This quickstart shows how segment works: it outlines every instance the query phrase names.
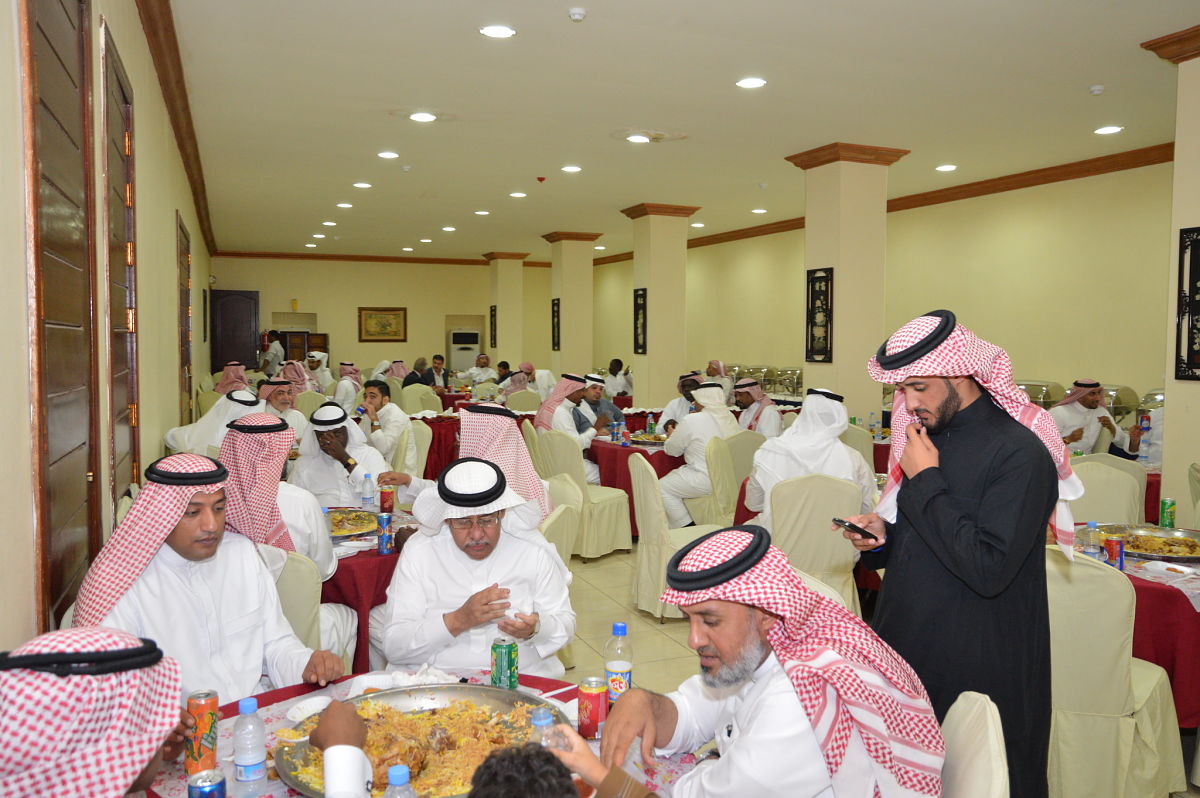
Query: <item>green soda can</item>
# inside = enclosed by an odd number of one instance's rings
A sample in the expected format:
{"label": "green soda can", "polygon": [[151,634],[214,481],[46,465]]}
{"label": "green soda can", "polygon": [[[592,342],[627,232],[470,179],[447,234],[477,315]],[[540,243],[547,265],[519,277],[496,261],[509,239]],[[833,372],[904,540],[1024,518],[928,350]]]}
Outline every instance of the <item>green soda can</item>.
{"label": "green soda can", "polygon": [[1176,500],[1172,498],[1162,498],[1160,501],[1159,526],[1171,528],[1174,528],[1176,523]]}
{"label": "green soda can", "polygon": [[514,689],[518,688],[518,649],[516,641],[512,638],[501,636],[494,640],[491,647],[491,682],[492,686]]}

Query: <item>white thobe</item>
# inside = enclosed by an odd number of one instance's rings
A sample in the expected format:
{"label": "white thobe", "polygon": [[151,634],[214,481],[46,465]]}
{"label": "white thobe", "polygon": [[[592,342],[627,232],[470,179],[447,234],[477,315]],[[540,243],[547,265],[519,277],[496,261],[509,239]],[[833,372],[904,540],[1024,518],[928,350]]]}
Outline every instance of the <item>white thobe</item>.
{"label": "white thobe", "polygon": [[[777,466],[766,473],[756,465],[746,483],[745,504],[747,508],[760,513],[756,523],[770,530],[770,494],[775,485],[786,479],[822,472],[803,467],[802,463],[791,459],[786,470],[780,470]],[[837,440],[836,445],[842,447],[853,466],[853,482],[860,487],[861,495],[860,513],[870,513],[875,506],[878,490],[873,468],[867,464],[860,452]],[[842,474],[829,474],[837,478],[847,478]]]}
{"label": "white thobe", "polygon": [[263,366],[263,372],[269,377],[273,377],[278,371],[281,364],[285,358],[285,353],[280,341],[271,341],[268,348],[260,357],[260,362]]}
{"label": "white thobe", "polygon": [[668,403],[662,411],[657,423],[657,427],[660,431],[668,421],[673,420],[678,422],[689,415],[692,411],[692,405],[684,396],[679,396]]}
{"label": "white thobe", "polygon": [[499,376],[495,370],[489,367],[482,367],[474,366],[458,374],[459,378],[470,382],[471,385],[475,385],[485,382],[498,382]]}
{"label": "white thobe", "polygon": [[380,426],[374,428],[369,417],[364,414],[358,424],[371,446],[380,452],[387,463],[393,464],[397,446],[405,431],[410,431],[402,467],[398,469],[391,469],[410,473],[416,468],[417,454],[415,438],[411,433],[411,419],[394,403],[389,402],[381,407],[376,413]]}
{"label": "white thobe", "polygon": [[[1051,408],[1049,412],[1056,422],[1060,435],[1065,438],[1077,429],[1083,429],[1082,439],[1065,445],[1071,451],[1079,450],[1086,454],[1092,453],[1102,428],[1099,418],[1106,416],[1112,421],[1112,416],[1106,407],[1087,409],[1077,402]],[[1117,425],[1114,419],[1113,424],[1116,431],[1113,437],[1113,443],[1128,453],[1130,443],[1128,433]]]}
{"label": "white thobe", "polygon": [[609,375],[605,377],[605,391],[610,397],[614,397],[622,393],[632,394],[632,381],[630,375],[621,374],[616,375]]}
{"label": "white thobe", "polygon": [[[182,666],[182,696],[197,690],[215,689],[224,704],[268,689],[298,684],[313,652],[298,639],[283,614],[274,581],[250,540],[227,530],[216,554],[204,562],[186,560],[164,543],[145,570],[99,625],[114,627],[153,640]],[[264,673],[270,686],[262,684]]]}
{"label": "white thobe", "polygon": [[742,411],[738,419],[740,428],[748,430],[752,429],[751,424],[755,425],[753,430],[767,437],[776,437],[782,433],[783,429],[782,415],[776,404],[764,405],[756,402],[746,409]]}
{"label": "white thobe", "polygon": [[352,472],[346,472],[342,465],[324,453],[311,456],[314,460],[323,461],[324,468],[311,468],[306,461],[309,456],[302,455],[296,460],[288,481],[311,492],[323,507],[359,507],[362,501],[361,490],[364,477],[369,474],[377,481],[379,474],[391,470],[380,453],[370,446],[359,446],[351,456],[358,461]]}
{"label": "white thobe", "polygon": [[347,378],[340,379],[336,386],[333,401],[343,408],[349,414],[353,414],[356,409],[356,402],[359,389],[353,381]]}
{"label": "white thobe", "polygon": [[277,410],[268,403],[265,403],[264,412],[282,419],[292,428],[297,444],[307,426],[307,420],[301,412],[293,408],[289,408],[281,412]]}
{"label": "white thobe", "polygon": [[518,641],[519,672],[544,676],[561,676],[565,670],[554,654],[573,637],[576,619],[560,567],[545,548],[502,532],[491,555],[477,562],[461,551],[446,531],[432,536],[416,534],[407,541],[387,592],[386,625],[383,631],[383,649],[390,667],[412,668],[424,663],[445,669],[485,669],[490,667],[491,643],[503,634],[494,621],[452,636],[442,616],[460,608],[471,595],[494,584],[509,590],[510,613],[539,613],[540,629],[531,639]]}
{"label": "white thobe", "polygon": [[[552,429],[560,431],[568,435],[579,444],[581,450],[587,450],[590,446],[597,433],[594,427],[588,429],[581,433],[577,431],[573,416],[573,410],[579,406],[564,398],[554,412],[552,422]],[[583,462],[585,475],[589,484],[599,484],[600,478],[598,465],[584,457]]]}
{"label": "white thobe", "polygon": [[664,445],[664,451],[671,456],[683,456],[686,463],[660,479],[660,488],[670,528],[683,528],[693,521],[683,499],[706,496],[713,491],[707,469],[706,448],[709,439],[721,435],[717,423],[708,413],[691,413],[680,421]]}
{"label": "white thobe", "polygon": [[[692,676],[667,696],[676,706],[678,717],[673,737],[659,754],[691,753],[714,737],[721,758],[704,760],[673,785],[671,794],[677,798],[732,798],[739,795],[760,798],[833,798],[834,790],[816,734],[792,684],[774,653],[770,653],[748,682],[739,688],[713,689],[706,687],[699,675]],[[861,738],[856,731],[848,742],[852,748],[863,749]]]}

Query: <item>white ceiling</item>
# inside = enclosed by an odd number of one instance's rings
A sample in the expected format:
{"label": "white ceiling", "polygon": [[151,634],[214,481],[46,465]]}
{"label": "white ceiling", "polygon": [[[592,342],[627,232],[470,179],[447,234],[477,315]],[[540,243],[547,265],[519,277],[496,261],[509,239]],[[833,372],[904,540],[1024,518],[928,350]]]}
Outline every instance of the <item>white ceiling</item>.
{"label": "white ceiling", "polygon": [[[632,248],[631,224],[618,210],[640,202],[698,205],[703,235],[804,215],[804,174],[784,157],[835,141],[910,149],[888,174],[892,197],[1163,143],[1174,139],[1175,69],[1138,43],[1197,24],[1196,0],[944,0],[815,2],[799,0],[341,0],[174,0],[172,5],[219,249],[476,258],[488,251],[531,251],[531,259],[549,259],[544,233],[559,230],[601,232],[609,254]],[[630,145],[623,136],[641,128],[687,137],[659,144]],[[508,41],[482,37],[477,28],[493,23],[511,24],[519,34]],[[733,81],[753,74],[769,81],[761,90],[737,89]],[[424,109],[442,116],[433,124],[412,123],[407,114]],[[1108,123],[1127,127],[1117,136],[1096,136],[1091,130]],[[587,8],[587,20],[574,24],[566,12],[573,4]],[[937,173],[934,165],[958,163],[957,173]],[[375,154],[394,149],[402,157],[386,162]],[[565,163],[584,167],[576,176],[559,171]],[[374,184],[368,191],[350,187],[360,179]],[[1087,91],[1095,83],[1107,87],[1098,97]],[[509,191],[527,191],[527,199],[510,199]]]}

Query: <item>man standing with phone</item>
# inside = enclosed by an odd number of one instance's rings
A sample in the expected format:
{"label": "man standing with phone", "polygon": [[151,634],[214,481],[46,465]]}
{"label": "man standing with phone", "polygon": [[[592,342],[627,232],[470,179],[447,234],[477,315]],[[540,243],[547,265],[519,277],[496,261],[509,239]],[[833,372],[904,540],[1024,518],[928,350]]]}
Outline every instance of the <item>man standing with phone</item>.
{"label": "man standing with phone", "polygon": [[1072,473],[1055,422],[1014,384],[1008,354],[958,324],[953,313],[941,309],[915,319],[893,334],[867,365],[873,380],[898,386],[891,421],[893,431],[888,480],[876,512],[847,518],[877,536],[874,541],[850,531],[842,532],[861,551],[866,567],[888,569],[872,624],[881,637],[911,664],[928,690],[939,721],[963,690],[984,692],[996,703],[1002,720],[1012,798],[1042,798],[1047,795],[1047,762],[1051,712],[1050,639],[1044,553],[1047,523],[1053,524],[1059,544],[1071,544],[1074,529],[1063,500],[1078,498],[1083,489]]}

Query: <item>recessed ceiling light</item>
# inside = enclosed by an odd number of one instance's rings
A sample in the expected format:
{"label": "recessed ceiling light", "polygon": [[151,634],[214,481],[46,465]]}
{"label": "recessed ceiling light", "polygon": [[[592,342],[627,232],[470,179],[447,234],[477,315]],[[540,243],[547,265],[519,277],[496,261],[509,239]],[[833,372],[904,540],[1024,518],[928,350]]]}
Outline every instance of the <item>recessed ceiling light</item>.
{"label": "recessed ceiling light", "polygon": [[350,203],[346,203],[342,202],[344,203],[337,203],[337,207],[342,208],[351,208],[354,206]]}
{"label": "recessed ceiling light", "polygon": [[601,251],[607,250],[605,246],[594,246],[594,250]]}
{"label": "recessed ceiling light", "polygon": [[399,158],[399,154],[395,152],[391,151],[383,151],[378,153],[378,157],[385,159],[394,159]]}
{"label": "recessed ceiling light", "polygon": [[1097,128],[1094,132],[1095,134],[1102,135],[1109,135],[1121,132],[1124,129],[1123,126],[1110,125]]}
{"label": "recessed ceiling light", "polygon": [[353,187],[363,189],[371,188],[372,184],[364,182],[357,182],[353,184]]}
{"label": "recessed ceiling light", "polygon": [[516,30],[508,26],[502,25],[489,25],[479,29],[479,33],[491,38],[506,39],[516,35]]}
{"label": "recessed ceiling light", "polygon": [[760,209],[752,209],[751,213],[760,214],[764,214],[768,212],[766,211],[768,210],[759,208]]}
{"label": "recessed ceiling light", "polygon": [[313,234],[312,238],[318,239],[322,239],[326,238],[326,234]]}
{"label": "recessed ceiling light", "polygon": [[403,246],[402,251],[411,252],[415,250],[411,247],[404,247]]}
{"label": "recessed ceiling light", "polygon": [[409,118],[413,121],[425,123],[436,121],[437,116],[431,113],[425,112],[418,112],[410,115]]}
{"label": "recessed ceiling light", "polygon": [[700,222],[695,222],[690,224],[691,227],[696,228],[701,228],[705,227],[705,224]]}
{"label": "recessed ceiling light", "polygon": [[650,143],[650,138],[643,134],[633,134],[626,137],[626,140],[632,143]]}
{"label": "recessed ceiling light", "polygon": [[752,89],[761,87],[767,84],[764,79],[756,77],[748,77],[737,81],[735,85],[742,88]]}
{"label": "recessed ceiling light", "polygon": [[508,195],[513,198],[524,198],[528,195],[523,192],[512,192]]}
{"label": "recessed ceiling light", "polygon": [[324,221],[322,224],[325,226],[336,226],[337,223],[332,221]]}
{"label": "recessed ceiling light", "polygon": [[420,239],[419,242],[422,243],[432,243],[432,239],[428,239],[426,238],[424,239]]}
{"label": "recessed ceiling light", "polygon": [[490,212],[486,210],[478,210],[473,213],[476,215],[485,216],[490,214]]}
{"label": "recessed ceiling light", "polygon": [[569,173],[577,173],[582,171],[581,167],[574,165],[568,165],[561,167],[561,171]]}
{"label": "recessed ceiling light", "polygon": [[954,172],[958,167],[954,164],[943,164],[936,167],[935,166],[935,170],[941,172]]}
{"label": "recessed ceiling light", "polygon": [[304,245],[306,247],[310,248],[314,248],[318,245],[314,243],[308,243]]}
{"label": "recessed ceiling light", "polygon": [[444,226],[441,231],[448,232],[453,232],[457,229],[456,228],[452,226]]}

